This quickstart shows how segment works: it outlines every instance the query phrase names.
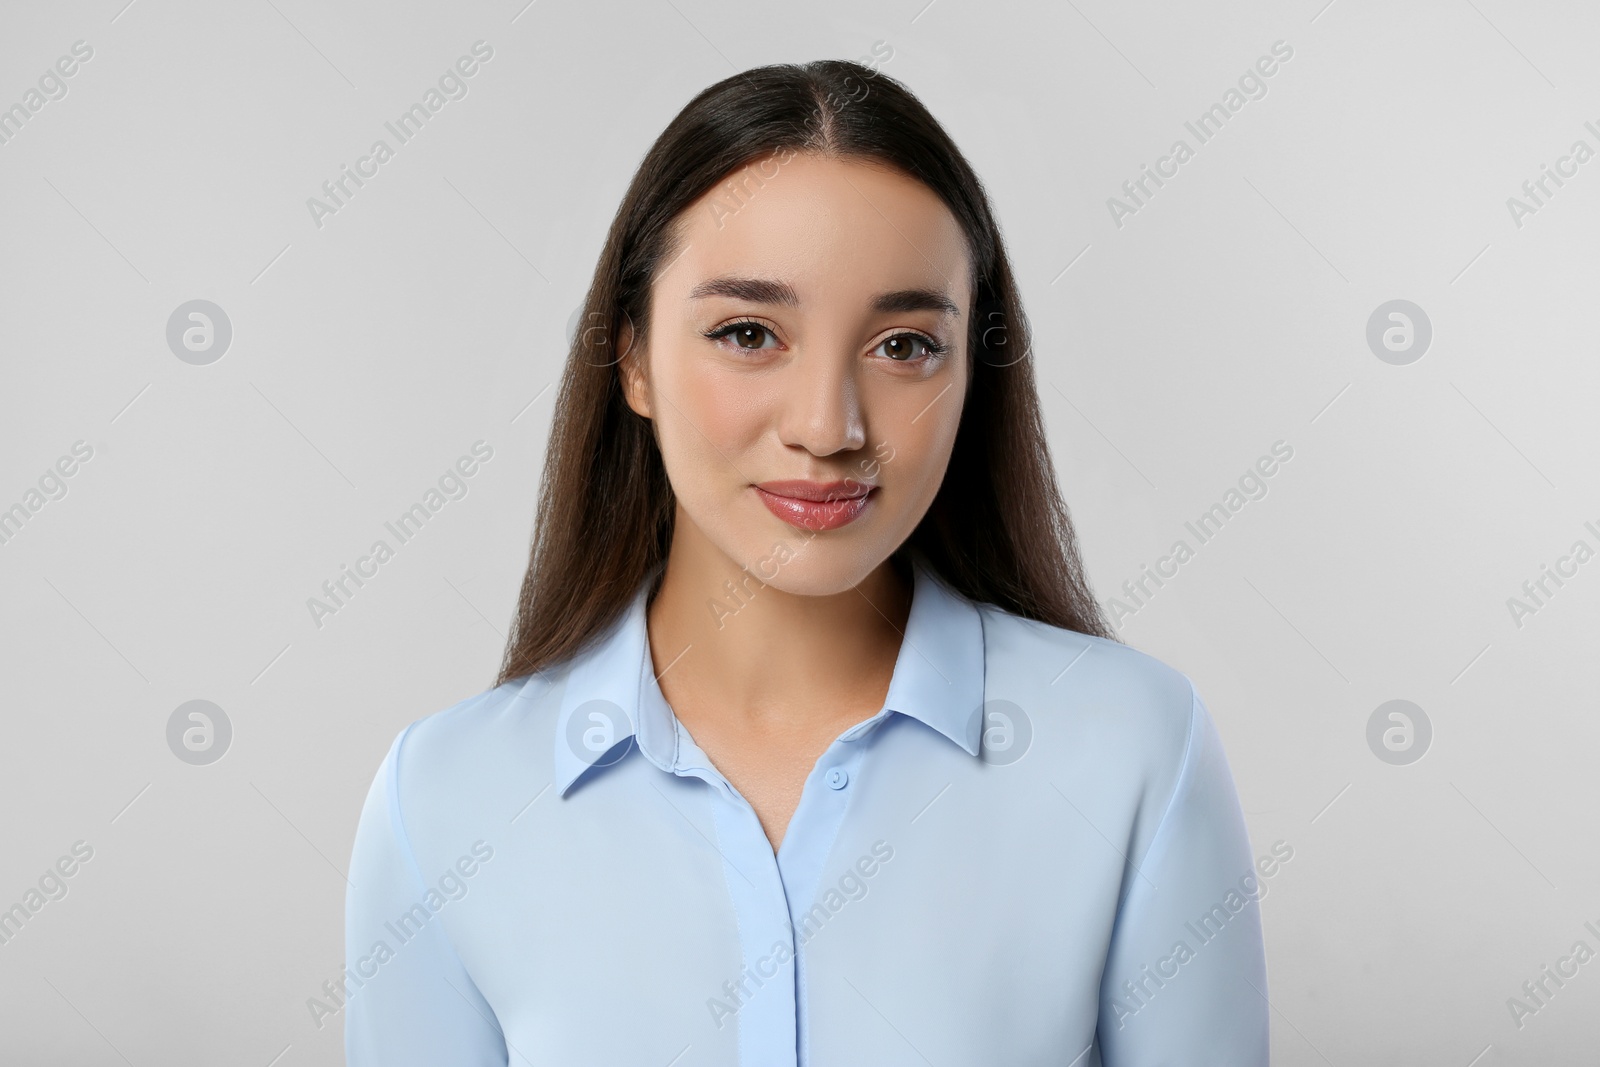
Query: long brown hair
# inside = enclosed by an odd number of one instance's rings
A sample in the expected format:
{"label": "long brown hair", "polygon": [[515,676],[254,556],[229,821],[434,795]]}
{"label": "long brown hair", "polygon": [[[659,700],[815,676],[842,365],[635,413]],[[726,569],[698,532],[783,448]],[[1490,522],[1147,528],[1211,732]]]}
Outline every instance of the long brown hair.
{"label": "long brown hair", "polygon": [[981,182],[940,125],[904,85],[859,63],[825,60],[758,67],[704,89],[677,114],[645,155],[617,211],[595,270],[555,402],[529,564],[496,686],[544,669],[576,654],[619,616],[644,579],[667,559],[676,505],[650,423],[625,404],[617,365],[628,351],[646,343],[652,281],[678,250],[680,213],[731,174],[770,153],[802,151],[890,166],[919,179],[943,200],[966,233],[974,271],[967,395],[943,486],[908,541],[950,585],[964,596],[1043,623],[1116,640],[1085,580],[1074,531],[1049,456],[1033,373],[1030,334],[1001,237]]}

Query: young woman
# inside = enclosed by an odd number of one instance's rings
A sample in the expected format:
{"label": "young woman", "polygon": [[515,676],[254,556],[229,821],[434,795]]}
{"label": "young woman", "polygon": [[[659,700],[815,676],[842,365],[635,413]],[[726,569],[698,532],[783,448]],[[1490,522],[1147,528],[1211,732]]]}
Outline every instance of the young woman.
{"label": "young woman", "polygon": [[704,90],[674,119],[644,158],[610,229],[561,383],[516,627],[495,687],[405,728],[384,759],[358,823],[347,908],[346,1041],[351,1065],[1023,1065],[1267,1064],[1268,1006],[1255,865],[1219,734],[1187,676],[1113,639],[1087,586],[1045,443],[1027,327],[997,225],[978,179],[944,131],[902,85],[859,64],[827,61],[749,70]]}

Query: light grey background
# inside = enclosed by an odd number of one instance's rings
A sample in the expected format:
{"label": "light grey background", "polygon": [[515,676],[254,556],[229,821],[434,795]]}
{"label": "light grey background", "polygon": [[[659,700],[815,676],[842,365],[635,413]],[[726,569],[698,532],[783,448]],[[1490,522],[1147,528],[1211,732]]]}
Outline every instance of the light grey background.
{"label": "light grey background", "polygon": [[[684,0],[435,4],[108,0],[7,6],[0,27],[0,107],[11,106],[80,39],[94,54],[0,149],[0,508],[11,508],[80,439],[94,454],[0,551],[4,745],[0,749],[0,909],[14,905],[80,839],[94,855],[0,952],[0,1061],[21,1064],[340,1064],[341,1019],[315,1027],[306,1001],[340,971],[344,872],[360,802],[386,746],[404,724],[482,690],[492,679],[522,573],[564,337],[625,184],[651,139],[697,90],[747,66],[894,50],[883,70],[908,84],[948,128],[990,188],[1024,289],[1052,446],[1098,596],[1115,596],[1281,439],[1294,457],[1122,627],[1122,637],[1194,677],[1224,735],[1258,855],[1281,839],[1295,850],[1264,899],[1276,1064],[1571,1064],[1596,1056],[1600,958],[1589,962],[1519,1027],[1506,1002],[1581,939],[1600,952],[1600,872],[1595,846],[1600,561],[1588,561],[1519,626],[1507,603],[1580,539],[1600,549],[1595,326],[1600,160],[1591,160],[1518,226],[1506,201],[1600,124],[1600,14],[1580,2],[999,4],[969,0],[765,5]],[[306,605],[479,439],[494,451],[467,487],[320,628]],[[479,39],[494,57],[335,214],[315,223],[306,202],[376,139]],[[195,698],[224,708],[234,735],[221,761],[192,766],[168,749],[168,717]],[[1368,717],[1393,698],[1416,702],[1434,730],[1422,760],[1393,766],[1368,748]],[[1368,316],[1394,298],[1423,308],[1434,336],[1421,360],[1392,366],[1367,346]],[[196,298],[223,308],[234,334],[221,360],[196,367],[168,348],[168,316]],[[1185,129],[1281,39],[1294,53],[1207,144]],[[1106,202],[1182,137],[1196,154],[1119,228]]]}

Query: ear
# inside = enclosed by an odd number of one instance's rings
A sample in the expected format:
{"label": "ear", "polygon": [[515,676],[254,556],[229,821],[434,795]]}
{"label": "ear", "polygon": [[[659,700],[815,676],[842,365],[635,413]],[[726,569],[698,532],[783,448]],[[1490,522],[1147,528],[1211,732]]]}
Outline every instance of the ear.
{"label": "ear", "polygon": [[635,413],[646,419],[652,418],[646,376],[644,352],[634,348],[634,330],[631,322],[625,317],[621,327],[618,348],[624,355],[618,359],[617,368],[625,401]]}

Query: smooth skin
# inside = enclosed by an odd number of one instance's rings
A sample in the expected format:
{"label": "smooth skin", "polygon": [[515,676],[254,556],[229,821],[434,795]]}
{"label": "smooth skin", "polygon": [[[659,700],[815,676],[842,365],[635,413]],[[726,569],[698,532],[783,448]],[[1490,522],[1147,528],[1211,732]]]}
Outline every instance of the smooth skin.
{"label": "smooth skin", "polygon": [[[930,189],[896,169],[859,161],[788,152],[765,159],[738,202],[721,184],[686,211],[685,248],[654,283],[647,341],[635,351],[625,330],[619,371],[629,407],[651,421],[677,501],[674,533],[661,586],[648,611],[649,645],[662,692],[684,728],[754,809],[776,853],[816,760],[841,732],[883,708],[909,612],[912,589],[887,560],[921,521],[943,481],[959,424],[969,368],[966,340],[971,309],[971,265],[964,235],[954,216]],[[841,528],[813,533],[773,516],[751,485],[778,479],[841,480],[879,486],[863,515]],[[757,280],[787,286],[793,304],[772,291],[704,292],[717,279]],[[886,293],[925,291],[899,306],[943,303],[947,306],[882,311],[874,303]],[[739,321],[753,324],[714,340],[705,333]],[[947,348],[936,357],[918,335],[922,335]]]}

